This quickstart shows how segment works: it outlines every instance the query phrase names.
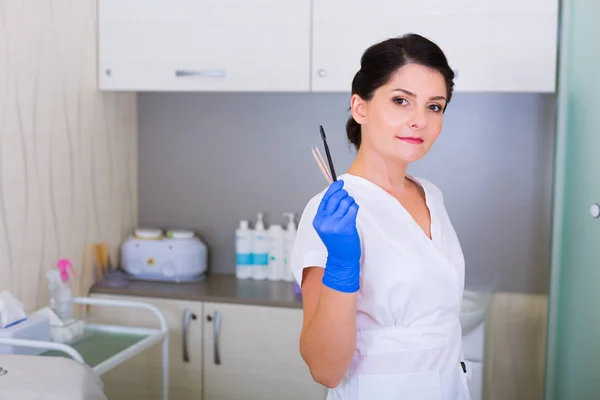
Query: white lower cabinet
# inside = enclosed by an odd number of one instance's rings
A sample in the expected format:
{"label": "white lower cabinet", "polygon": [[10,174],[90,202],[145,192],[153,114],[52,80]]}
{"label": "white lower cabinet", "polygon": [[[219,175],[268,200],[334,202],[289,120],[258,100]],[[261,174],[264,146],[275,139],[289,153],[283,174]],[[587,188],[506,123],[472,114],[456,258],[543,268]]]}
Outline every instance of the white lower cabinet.
{"label": "white lower cabinet", "polygon": [[326,398],[326,389],[313,381],[299,351],[299,340],[302,323],[302,310],[296,309],[217,303],[204,303],[204,400],[240,400],[244,399],[277,400],[321,400]]}
{"label": "white lower cabinet", "polygon": [[[92,297],[149,302],[157,307],[164,313],[170,332],[169,341],[169,360],[170,400],[198,399],[209,400],[245,400],[249,399],[272,400],[325,400],[326,388],[314,382],[299,352],[299,338],[302,325],[302,309],[251,305],[160,299],[131,296],[116,296],[93,293]],[[157,345],[143,352],[103,375],[104,391],[110,400],[159,400],[161,395],[161,346]],[[92,322],[105,324],[148,327],[158,327],[151,312],[139,309],[119,310],[104,307],[91,309]]]}

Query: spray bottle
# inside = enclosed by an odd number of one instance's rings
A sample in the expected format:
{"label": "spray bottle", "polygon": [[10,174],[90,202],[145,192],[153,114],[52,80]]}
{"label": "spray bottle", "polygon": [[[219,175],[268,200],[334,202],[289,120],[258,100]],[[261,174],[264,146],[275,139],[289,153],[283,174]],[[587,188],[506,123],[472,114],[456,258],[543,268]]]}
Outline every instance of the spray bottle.
{"label": "spray bottle", "polygon": [[47,277],[49,281],[50,297],[50,306],[63,321],[72,318],[73,313],[72,306],[72,291],[69,270],[72,275],[77,276],[69,259],[59,259],[56,264],[58,271],[54,270],[48,272]]}

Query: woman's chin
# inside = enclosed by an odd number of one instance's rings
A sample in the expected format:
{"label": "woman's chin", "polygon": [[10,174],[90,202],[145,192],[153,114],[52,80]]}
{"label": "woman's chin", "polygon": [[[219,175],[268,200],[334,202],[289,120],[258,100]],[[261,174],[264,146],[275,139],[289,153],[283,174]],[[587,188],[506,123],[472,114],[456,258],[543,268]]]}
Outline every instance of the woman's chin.
{"label": "woman's chin", "polygon": [[408,164],[417,161],[425,156],[428,150],[425,146],[421,145],[402,145],[398,147],[396,152],[394,152],[393,156],[399,163],[403,163]]}

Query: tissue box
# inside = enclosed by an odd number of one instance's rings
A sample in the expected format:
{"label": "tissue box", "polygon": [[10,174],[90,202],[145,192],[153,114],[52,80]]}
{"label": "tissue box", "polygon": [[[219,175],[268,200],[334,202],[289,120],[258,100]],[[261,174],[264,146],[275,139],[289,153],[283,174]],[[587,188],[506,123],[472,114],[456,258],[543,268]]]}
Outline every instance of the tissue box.
{"label": "tissue box", "polygon": [[[7,328],[0,328],[0,338],[6,338],[25,339],[43,341],[51,341],[49,317],[46,311],[42,309],[35,312],[29,315],[26,320]],[[47,349],[42,349],[0,344],[0,354],[11,354],[34,355],[38,355],[47,351]]]}

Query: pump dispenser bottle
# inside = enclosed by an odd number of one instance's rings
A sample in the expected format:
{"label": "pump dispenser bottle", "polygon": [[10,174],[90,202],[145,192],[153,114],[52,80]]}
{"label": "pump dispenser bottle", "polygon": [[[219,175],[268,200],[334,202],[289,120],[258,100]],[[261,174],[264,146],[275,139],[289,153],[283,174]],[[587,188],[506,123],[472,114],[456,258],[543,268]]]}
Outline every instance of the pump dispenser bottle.
{"label": "pump dispenser bottle", "polygon": [[253,255],[252,278],[259,280],[263,280],[267,278],[268,270],[268,260],[269,242],[263,219],[263,213],[258,212],[257,219],[254,231],[253,240]]}
{"label": "pump dispenser bottle", "polygon": [[284,255],[283,236],[284,232],[281,225],[273,224],[268,228],[269,250],[269,259],[267,279],[273,281],[279,281],[283,279],[283,263]]}
{"label": "pump dispenser bottle", "polygon": [[294,278],[292,273],[290,264],[291,254],[296,235],[296,226],[293,213],[284,213],[284,216],[288,218],[288,223],[286,229],[284,233],[284,249],[283,276],[283,280],[289,282],[293,282]]}

